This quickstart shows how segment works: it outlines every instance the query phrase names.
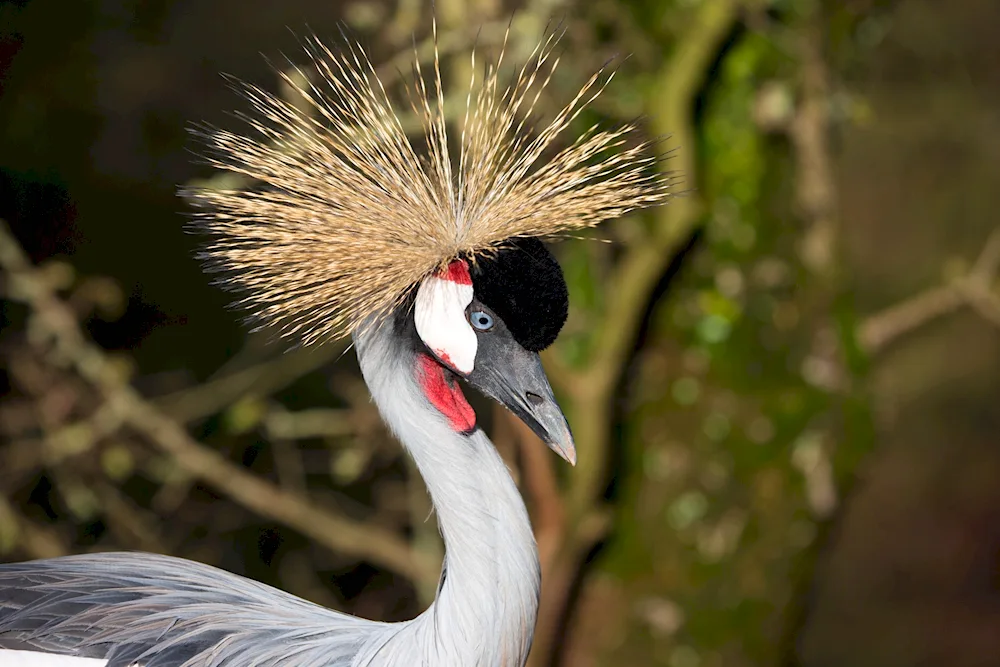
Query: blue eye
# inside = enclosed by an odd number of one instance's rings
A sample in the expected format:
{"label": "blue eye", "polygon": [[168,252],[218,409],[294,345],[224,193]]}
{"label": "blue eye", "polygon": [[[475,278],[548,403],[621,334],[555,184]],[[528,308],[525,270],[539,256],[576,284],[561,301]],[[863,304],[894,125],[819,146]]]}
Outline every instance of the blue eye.
{"label": "blue eye", "polygon": [[481,331],[487,331],[493,328],[494,324],[494,320],[492,316],[484,311],[478,310],[470,313],[469,320],[474,328]]}

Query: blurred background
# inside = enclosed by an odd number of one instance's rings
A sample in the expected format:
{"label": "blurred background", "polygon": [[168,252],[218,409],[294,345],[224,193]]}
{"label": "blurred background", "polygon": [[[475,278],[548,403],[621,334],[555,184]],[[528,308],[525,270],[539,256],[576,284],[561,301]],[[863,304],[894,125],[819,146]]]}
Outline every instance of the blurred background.
{"label": "blurred background", "polygon": [[[470,48],[496,49],[513,15],[510,54],[522,61],[553,19],[564,21],[563,60],[546,103],[555,108],[609,58],[628,54],[610,88],[576,127],[635,120],[673,152],[664,168],[682,172],[688,193],[665,207],[609,223],[592,235],[613,243],[567,240],[555,246],[571,287],[571,318],[545,363],[577,437],[580,465],[570,470],[503,414],[476,397],[473,403],[518,478],[533,517],[544,567],[543,602],[531,667],[637,665],[680,667],[1000,665],[1000,232],[1000,67],[1000,5],[993,0],[843,0],[436,0],[446,77],[463,96]],[[232,112],[248,109],[220,72],[281,93],[275,68],[303,62],[299,36],[312,32],[334,44],[343,26],[366,46],[388,85],[407,79],[413,57],[429,58],[429,0],[9,0],[0,4],[0,220],[0,560],[114,549],[151,550],[209,562],[350,613],[393,621],[414,616],[433,598],[442,550],[422,483],[378,421],[352,357],[341,344],[296,351],[249,331],[197,264],[178,187],[195,182],[228,186],[200,164],[188,128],[197,121],[240,128]]]}

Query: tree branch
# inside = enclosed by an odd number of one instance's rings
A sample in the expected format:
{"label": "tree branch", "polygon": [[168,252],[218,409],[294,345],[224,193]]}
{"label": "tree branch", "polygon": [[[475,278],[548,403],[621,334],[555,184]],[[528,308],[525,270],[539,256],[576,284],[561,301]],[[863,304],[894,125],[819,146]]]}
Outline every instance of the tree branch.
{"label": "tree branch", "polygon": [[437,577],[436,568],[393,532],[355,522],[319,508],[300,495],[287,492],[255,476],[192,439],[179,424],[142,397],[124,381],[101,349],[85,339],[73,314],[36,272],[5,224],[0,221],[0,265],[8,274],[10,297],[26,303],[32,311],[32,343],[56,366],[74,368],[80,376],[100,390],[104,397],[103,410],[108,410],[172,459],[185,472],[206,482],[252,511],[285,524],[332,550],[367,560],[418,581]]}
{"label": "tree branch", "polygon": [[[601,502],[601,487],[606,478],[613,409],[613,396],[653,290],[682,243],[687,239],[701,218],[704,204],[690,192],[657,209],[651,232],[626,248],[610,279],[608,308],[602,315],[588,368],[579,372],[560,366],[558,389],[572,398],[573,426],[579,453],[578,465],[569,477],[565,505],[558,509],[566,514],[547,576],[543,580],[539,621],[529,665],[547,665],[552,662],[558,626],[564,620],[576,571],[587,552],[606,534],[611,518]],[[705,0],[698,5],[683,38],[652,86],[656,93],[647,104],[654,135],[671,137],[678,150],[671,160],[672,173],[680,172],[691,185],[697,182],[697,143],[693,117],[694,101],[711,62],[734,23],[741,5],[738,0]],[[552,482],[541,478],[527,481],[534,494],[542,491]]]}
{"label": "tree branch", "polygon": [[858,340],[860,345],[869,355],[874,356],[898,339],[936,319],[952,313],[963,307],[970,307],[987,321],[1000,328],[1000,298],[994,285],[1000,266],[1000,227],[991,233],[969,273],[947,284],[931,288],[890,307],[865,319],[858,328]]}
{"label": "tree branch", "polygon": [[268,395],[290,384],[299,378],[336,360],[344,352],[344,345],[338,342],[319,346],[294,349],[277,357],[210,380],[197,386],[182,390],[150,400],[163,412],[180,423],[189,423],[216,413],[248,394]]}
{"label": "tree branch", "polygon": [[[579,403],[576,418],[593,422],[587,415],[597,416],[606,411],[652,291],[680,245],[688,237],[701,216],[703,204],[691,191],[657,210],[652,233],[628,249],[616,267],[608,292],[612,296],[594,347],[595,355],[588,369],[574,383],[579,389],[570,392]],[[734,0],[710,0],[703,3],[667,65],[657,76],[656,93],[648,105],[654,133],[662,136],[671,135],[678,150],[673,158],[689,183],[697,182],[696,137],[692,116],[694,99],[704,79],[708,65],[734,22],[739,6]],[[592,441],[584,443],[577,468],[572,476],[569,509],[571,520],[581,520],[604,478],[605,448],[592,446],[606,440],[604,435],[586,435]],[[593,426],[606,432],[608,423]],[[575,431],[583,437],[583,428]]]}

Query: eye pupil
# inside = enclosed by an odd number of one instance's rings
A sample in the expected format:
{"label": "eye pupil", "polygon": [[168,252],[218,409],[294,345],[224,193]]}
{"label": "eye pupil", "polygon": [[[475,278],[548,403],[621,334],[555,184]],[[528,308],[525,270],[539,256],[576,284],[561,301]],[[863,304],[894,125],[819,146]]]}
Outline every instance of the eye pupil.
{"label": "eye pupil", "polygon": [[491,329],[494,323],[492,318],[489,314],[482,311],[478,311],[471,313],[470,320],[475,329],[485,331]]}

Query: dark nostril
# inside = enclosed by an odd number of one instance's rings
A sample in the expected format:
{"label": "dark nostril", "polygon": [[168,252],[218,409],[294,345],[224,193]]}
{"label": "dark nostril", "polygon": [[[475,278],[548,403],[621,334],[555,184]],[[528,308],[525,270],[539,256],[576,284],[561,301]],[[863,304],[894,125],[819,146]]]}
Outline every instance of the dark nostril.
{"label": "dark nostril", "polygon": [[542,397],[532,392],[526,392],[526,397],[528,401],[532,406],[536,407],[541,405],[545,401]]}

